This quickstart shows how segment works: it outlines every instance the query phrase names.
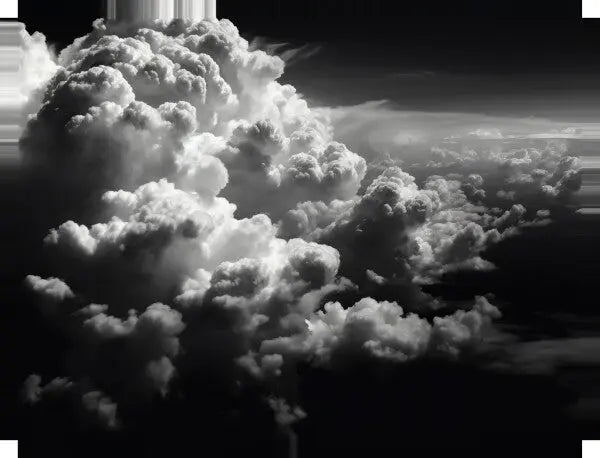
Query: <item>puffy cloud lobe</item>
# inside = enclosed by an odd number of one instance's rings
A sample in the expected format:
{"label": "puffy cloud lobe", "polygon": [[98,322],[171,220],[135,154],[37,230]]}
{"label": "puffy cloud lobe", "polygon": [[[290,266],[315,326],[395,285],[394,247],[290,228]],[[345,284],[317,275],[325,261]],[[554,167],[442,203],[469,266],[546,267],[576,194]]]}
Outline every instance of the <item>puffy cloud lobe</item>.
{"label": "puffy cloud lobe", "polygon": [[524,206],[519,204],[515,204],[507,211],[501,216],[497,218],[494,222],[494,226],[502,230],[511,227],[517,226],[518,224],[526,213],[526,210]]}
{"label": "puffy cloud lobe", "polygon": [[483,183],[483,177],[471,173],[467,182],[471,187],[458,180],[432,175],[419,188],[414,177],[396,166],[385,168],[369,185],[362,196],[346,202],[335,202],[329,205],[322,203],[303,203],[287,213],[280,224],[280,234],[298,236],[335,246],[342,254],[342,273],[357,281],[373,278],[367,272],[373,271],[383,278],[393,278],[397,281],[427,283],[444,273],[457,268],[488,269],[494,267],[480,256],[485,249],[505,237],[515,234],[518,227],[525,224],[527,211],[523,205],[516,205],[497,216],[498,210],[473,204],[470,200]]}
{"label": "puffy cloud lobe", "polygon": [[[41,110],[29,124],[21,143],[24,155],[33,172],[43,175],[43,185],[65,193],[82,192],[93,202],[107,189],[122,188],[130,191],[147,182],[167,178],[182,189],[215,195],[225,189],[224,196],[236,203],[240,215],[249,217],[262,211],[277,219],[301,201],[347,199],[355,194],[366,171],[366,161],[337,143],[331,143],[331,129],[326,118],[310,110],[293,88],[275,82],[284,69],[282,60],[259,51],[252,51],[230,22],[217,23],[154,25],[154,29],[136,29],[97,22],[91,35],[78,40],[61,54],[59,61],[62,66],[48,86]],[[70,209],[70,216],[75,217],[89,209],[89,205]],[[252,193],[245,192],[250,182],[264,187]],[[272,198],[274,191],[280,191],[279,199]]]}
{"label": "puffy cloud lobe", "polygon": [[476,185],[477,191],[470,183],[464,188],[469,198],[474,201],[479,200],[489,205],[497,205],[502,203],[492,198],[498,195],[524,203],[528,206],[551,203],[561,199],[567,199],[580,188],[579,162],[577,158],[570,156],[562,143],[548,140],[545,145],[524,148],[516,147],[509,142],[491,147],[479,146],[475,148],[465,147],[462,151],[453,149],[451,144],[433,147],[429,156],[429,161],[423,159],[424,153],[419,160],[412,159],[404,164],[408,171],[421,179],[428,175],[437,174],[449,175],[456,174],[467,184],[473,175],[481,177],[482,183]]}
{"label": "puffy cloud lobe", "polygon": [[335,311],[335,305],[325,308],[324,321],[327,322],[329,318],[334,327],[342,326],[339,331],[340,348],[362,349],[377,356],[405,361],[411,359],[424,352],[428,342],[429,334],[429,324],[415,315],[403,316],[403,309],[396,304],[388,302],[377,302],[368,298],[360,301],[347,311],[342,311],[338,305]]}
{"label": "puffy cloud lobe", "polygon": [[[91,388],[90,379],[96,385],[109,389],[117,400],[129,403],[142,400],[155,393],[167,395],[170,383],[177,372],[172,360],[180,353],[179,336],[185,328],[181,314],[164,304],[154,304],[138,315],[133,309],[125,320],[107,314],[109,306],[92,304],[72,314],[80,324],[71,337],[76,338],[78,343],[72,355],[72,362],[76,364],[77,372],[85,375],[85,381],[75,383],[65,378],[56,378],[46,385],[41,387],[41,377],[32,374],[24,383],[22,394],[25,402],[34,405],[48,397],[76,397],[71,403],[82,407],[93,422],[112,429],[119,425],[116,413],[117,403],[100,391]],[[69,318],[63,314],[62,320]]]}
{"label": "puffy cloud lobe", "polygon": [[26,116],[36,112],[39,108],[43,90],[58,68],[55,57],[47,45],[45,36],[37,31],[31,35],[25,30],[21,30],[23,57],[21,71],[21,85],[20,89],[21,93],[21,102],[23,105],[23,114]]}
{"label": "puffy cloud lobe", "polygon": [[[313,129],[305,134],[301,129],[294,134],[294,138],[285,138],[272,121],[262,121],[252,125],[239,127],[234,133],[231,143],[232,150],[224,151],[221,157],[229,170],[231,179],[229,185],[225,190],[224,196],[236,203],[241,216],[263,211],[275,219],[281,218],[284,213],[298,204],[305,201],[321,200],[327,204],[333,201],[350,199],[355,195],[366,172],[366,163],[363,158],[349,151],[344,145],[334,142],[327,142],[323,139],[318,141]],[[298,141],[300,136],[311,135],[312,141],[302,144]],[[245,191],[251,186],[254,192],[251,196]],[[295,152],[305,145],[309,149]]]}
{"label": "puffy cloud lobe", "polygon": [[134,35],[123,38],[111,34],[105,27],[96,30],[99,39],[85,42],[73,47],[61,55],[61,63],[71,72],[84,70],[101,65],[109,65],[119,70],[134,88],[137,99],[156,107],[168,101],[187,100],[193,103],[198,109],[198,121],[208,127],[214,127],[217,120],[215,111],[236,105],[237,100],[229,86],[221,76],[219,66],[210,55],[203,53],[195,53],[185,46],[185,41],[164,35],[159,31],[144,29],[137,31]]}
{"label": "puffy cloud lobe", "polygon": [[68,285],[63,281],[57,278],[52,278],[44,279],[38,276],[28,275],[26,278],[26,284],[30,289],[44,298],[52,302],[61,302],[67,299],[73,298],[74,294]]}
{"label": "puffy cloud lobe", "polygon": [[367,270],[366,273],[367,278],[374,283],[378,284],[379,285],[383,285],[386,283],[386,279],[375,272],[371,270]]}
{"label": "puffy cloud lobe", "polygon": [[[417,234],[446,212],[452,213],[456,207],[461,208],[466,204],[466,198],[456,183],[437,178],[428,182],[424,188],[419,188],[413,177],[396,166],[387,169],[369,185],[364,195],[353,203],[334,223],[329,225],[326,229],[316,233],[321,240],[339,249],[342,254],[342,273],[349,275],[353,279],[363,278],[367,270],[372,270],[385,277],[397,277],[408,278],[412,275],[407,270],[406,260],[410,257],[413,242],[419,240]],[[468,214],[463,210],[462,215]]]}
{"label": "puffy cloud lobe", "polygon": [[[66,125],[72,152],[59,157],[54,167],[60,166],[57,179],[67,177],[77,189],[94,190],[98,192],[109,187],[135,187],[159,177],[168,177],[184,189],[210,196],[216,196],[227,184],[228,176],[224,165],[210,153],[220,146],[218,140],[208,134],[202,137],[190,139],[197,126],[195,118],[196,109],[188,103],[182,101],[177,103],[167,102],[155,109],[142,102],[132,102],[125,106],[110,102],[103,102],[98,106],[90,107],[87,113],[73,116]],[[30,151],[25,139],[25,152]],[[40,154],[41,147],[35,149],[36,155]],[[79,174],[77,180],[71,176],[75,173]]]}
{"label": "puffy cloud lobe", "polygon": [[257,355],[253,352],[249,352],[249,353],[238,358],[236,362],[241,367],[253,376],[257,378],[266,377],[278,377],[282,373],[281,368],[283,365],[283,356],[278,354],[268,355],[264,355],[257,360]]}
{"label": "puffy cloud lobe", "polygon": [[209,278],[209,274],[204,271],[198,271],[196,279],[191,278],[183,283],[182,292],[175,302],[186,307],[200,307],[215,306],[224,312],[236,315],[234,328],[247,333],[253,333],[260,327],[259,335],[263,332],[278,333],[283,331],[285,321],[296,314],[302,315],[313,312],[317,308],[322,297],[334,291],[343,290],[349,286],[345,281],[339,282],[336,278],[340,262],[339,253],[329,246],[306,242],[297,238],[286,242],[279,240],[272,251],[262,258],[243,258],[235,262],[225,262],[218,266]]}
{"label": "puffy cloud lobe", "polygon": [[[180,352],[179,336],[186,327],[180,313],[163,304],[153,304],[140,315],[131,310],[128,318],[124,320],[108,315],[103,311],[85,320],[82,325],[82,331],[85,344],[81,349],[83,359],[89,357],[89,352],[97,352],[98,357],[89,362],[95,366],[92,370],[96,372],[98,379],[102,380],[110,386],[122,377],[126,379],[125,385],[136,384],[156,392],[166,395],[171,380],[176,372],[172,361]],[[108,361],[103,361],[102,354],[98,349],[105,345],[111,345],[112,341],[122,346],[121,354],[109,356]],[[124,388],[120,385],[117,390]],[[128,389],[135,389],[133,385]]]}
{"label": "puffy cloud lobe", "polygon": [[104,429],[113,430],[120,427],[120,422],[117,415],[117,406],[110,398],[100,391],[94,390],[88,391],[87,383],[76,383],[67,378],[57,377],[42,387],[42,377],[36,374],[32,374],[24,381],[22,389],[22,397],[29,406],[34,407],[38,404],[43,404],[51,402],[57,403],[61,406],[61,410],[74,408],[76,416],[84,420],[86,427],[99,427]]}
{"label": "puffy cloud lobe", "polygon": [[178,306],[184,309],[191,307],[195,305],[202,304],[206,293],[210,289],[212,274],[204,269],[199,269],[191,276],[186,278],[181,285],[181,292],[175,299]]}
{"label": "puffy cloud lobe", "polygon": [[267,275],[267,266],[258,260],[254,259],[243,259],[235,263],[227,262],[220,265],[213,274],[210,280],[211,288],[211,293],[216,297],[225,295],[251,297],[259,291],[267,286],[269,279]]}
{"label": "puffy cloud lobe", "polygon": [[304,282],[309,283],[312,288],[319,288],[333,281],[337,273],[340,261],[339,253],[334,249],[328,246],[311,243],[306,244],[296,238],[288,243],[289,256],[288,259],[289,265],[286,266],[285,277]]}
{"label": "puffy cloud lobe", "polygon": [[185,142],[183,152],[175,158],[176,170],[174,178],[181,189],[188,190],[195,190],[201,194],[218,195],[227,185],[229,181],[229,172],[221,160],[214,155],[226,148],[226,143],[221,137],[217,137],[209,133],[205,133],[191,137]]}
{"label": "puffy cloud lobe", "polygon": [[[259,215],[247,220],[238,220],[233,217],[235,207],[222,198],[203,198],[196,194],[183,191],[164,180],[157,183],[148,183],[132,193],[123,191],[105,193],[104,201],[112,207],[117,215],[108,222],[96,224],[89,228],[71,221],[50,232],[46,239],[46,244],[59,248],[67,260],[73,258],[72,262],[65,264],[65,271],[72,274],[74,269],[86,267],[102,278],[104,286],[126,283],[131,288],[141,272],[145,272],[147,277],[153,279],[152,285],[141,285],[146,292],[140,291],[140,299],[160,296],[180,284],[184,278],[191,277],[199,269],[213,270],[223,262],[248,257],[267,255],[274,247],[284,243],[274,237],[276,229],[265,216]],[[118,288],[103,288],[101,292],[94,284],[86,283],[83,293],[105,294],[95,299],[113,304],[118,298],[108,294]]]}
{"label": "puffy cloud lobe", "polygon": [[23,382],[22,393],[23,398],[27,404],[35,404],[39,402],[44,395],[63,392],[67,390],[72,386],[72,382],[64,378],[55,378],[46,385],[42,387],[42,378],[36,374],[32,374]]}
{"label": "puffy cloud lobe", "polygon": [[[379,302],[370,298],[364,298],[346,310],[338,303],[327,303],[323,310],[312,314],[306,321],[306,329],[301,333],[287,337],[282,337],[263,341],[260,350],[260,355],[278,355],[313,358],[322,364],[335,364],[345,360],[350,355],[381,358],[402,362],[428,355],[445,355],[453,357],[472,348],[484,337],[486,329],[494,318],[500,318],[500,311],[483,297],[478,297],[473,307],[467,311],[460,310],[446,317],[435,317],[432,323],[414,314],[405,314],[402,308],[396,302]],[[258,370],[259,365],[255,363],[254,370]]]}
{"label": "puffy cloud lobe", "polygon": [[94,416],[99,423],[109,429],[115,429],[120,425],[117,416],[117,405],[108,397],[99,391],[93,391],[83,394],[82,399],[83,407],[90,415]]}
{"label": "puffy cloud lobe", "polygon": [[279,224],[279,235],[284,238],[293,238],[300,237],[315,240],[319,239],[322,234],[330,229],[341,218],[343,214],[351,210],[355,204],[355,199],[346,201],[335,200],[328,204],[320,201],[316,202],[309,201],[298,204],[294,209],[288,211],[282,218]]}
{"label": "puffy cloud lobe", "polygon": [[523,205],[516,204],[497,217],[492,209],[471,205],[459,183],[431,176],[425,186],[436,190],[443,199],[451,204],[436,214],[413,234],[409,261],[417,274],[416,279],[426,283],[446,272],[461,268],[480,269],[490,269],[494,266],[479,255],[491,245],[518,232],[518,228],[525,225],[527,210]]}
{"label": "puffy cloud lobe", "polygon": [[[525,206],[530,212],[529,217],[539,209],[560,206],[569,202],[580,186],[581,178],[579,161],[569,153],[565,143],[558,140],[544,140],[512,136],[505,138],[476,140],[459,134],[431,141],[427,139],[394,151],[399,145],[389,145],[385,149],[390,152],[376,158],[370,163],[363,189],[387,168],[398,165],[413,176],[419,185],[424,186],[435,174],[449,181],[457,181],[466,198],[474,205],[481,205],[491,209],[498,207],[506,211],[516,202]],[[420,114],[414,113],[414,118],[419,119]],[[388,140],[382,139],[383,145]]]}
{"label": "puffy cloud lobe", "polygon": [[440,221],[434,221],[415,232],[410,251],[409,261],[416,274],[415,280],[426,283],[441,274],[458,268],[485,269],[493,268],[492,264],[480,257],[481,253],[492,244],[501,240],[502,236],[496,229],[492,228],[486,230],[480,224],[463,219],[461,213],[457,215],[443,215],[450,218],[445,218]]}
{"label": "puffy cloud lobe", "polygon": [[417,225],[425,221],[440,205],[439,194],[429,190],[420,190],[414,182],[414,178],[396,167],[385,170],[367,189],[366,192],[354,210],[353,219],[366,219],[370,222],[386,220],[396,227],[405,228]]}
{"label": "puffy cloud lobe", "polygon": [[459,352],[477,343],[482,336],[486,326],[489,326],[492,319],[500,318],[501,315],[498,309],[494,306],[484,297],[476,297],[475,304],[471,310],[467,311],[460,310],[450,317],[434,317],[432,336],[432,345],[435,351],[446,353],[451,355],[458,356]]}
{"label": "puffy cloud lobe", "polygon": [[270,398],[267,403],[275,413],[277,423],[284,427],[287,427],[306,417],[306,413],[298,406],[292,408],[284,399],[278,398]]}

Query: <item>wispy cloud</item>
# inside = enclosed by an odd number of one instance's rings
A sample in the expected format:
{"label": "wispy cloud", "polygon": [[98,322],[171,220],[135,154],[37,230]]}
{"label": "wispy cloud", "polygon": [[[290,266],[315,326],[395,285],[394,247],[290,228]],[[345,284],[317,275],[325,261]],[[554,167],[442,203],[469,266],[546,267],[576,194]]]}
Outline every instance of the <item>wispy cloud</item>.
{"label": "wispy cloud", "polygon": [[322,46],[320,44],[310,43],[299,45],[287,42],[271,42],[267,37],[255,37],[250,44],[250,50],[262,50],[272,55],[276,55],[285,61],[287,67],[293,66],[299,62],[309,59],[317,54],[322,50]]}
{"label": "wispy cloud", "polygon": [[600,123],[582,123],[562,122],[536,117],[515,117],[493,116],[477,113],[412,111],[400,109],[389,101],[379,100],[357,105],[321,109],[333,119],[338,137],[352,147],[362,146],[367,141],[372,140],[372,147],[381,150],[388,150],[408,144],[433,145],[446,142],[467,141],[503,142],[522,140],[541,140],[545,141],[554,139],[575,140],[589,140],[600,139]]}

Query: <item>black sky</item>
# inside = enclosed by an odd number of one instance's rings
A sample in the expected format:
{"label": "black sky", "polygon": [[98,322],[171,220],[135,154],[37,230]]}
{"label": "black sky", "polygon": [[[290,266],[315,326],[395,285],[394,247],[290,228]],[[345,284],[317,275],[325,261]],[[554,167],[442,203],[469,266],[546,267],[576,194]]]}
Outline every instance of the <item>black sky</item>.
{"label": "black sky", "polygon": [[[218,0],[219,17],[231,19],[249,41],[259,36],[269,43],[287,43],[294,48],[308,45],[320,50],[308,60],[287,68],[283,81],[293,84],[315,105],[351,105],[373,100],[391,100],[403,109],[422,111],[456,111],[515,116],[531,116],[571,120],[592,119],[600,115],[600,60],[596,56],[600,43],[600,21],[581,19],[580,3],[576,1],[510,0],[505,1],[445,0],[418,1],[360,0],[305,0],[301,1],[265,0],[246,1]],[[89,31],[93,20],[102,16],[103,0],[40,2],[36,0],[20,0],[21,21],[25,22],[29,31],[41,31],[60,49]]]}
{"label": "black sky", "polygon": [[[340,47],[351,46],[354,52],[344,54],[361,59],[368,55],[371,62],[390,61],[390,53],[400,54],[407,65],[475,69],[494,72],[521,72],[542,70],[600,72],[600,65],[594,55],[600,41],[600,26],[596,20],[581,20],[580,4],[576,1],[547,2],[540,0],[509,1],[441,0],[422,1],[356,0],[306,0],[302,1],[262,0],[243,2],[236,0],[219,0],[219,17],[231,19],[243,34],[297,42],[326,42]],[[27,24],[29,30],[40,30],[61,47],[89,30],[92,20],[102,15],[102,0],[40,2],[36,0],[20,0],[21,20]]]}

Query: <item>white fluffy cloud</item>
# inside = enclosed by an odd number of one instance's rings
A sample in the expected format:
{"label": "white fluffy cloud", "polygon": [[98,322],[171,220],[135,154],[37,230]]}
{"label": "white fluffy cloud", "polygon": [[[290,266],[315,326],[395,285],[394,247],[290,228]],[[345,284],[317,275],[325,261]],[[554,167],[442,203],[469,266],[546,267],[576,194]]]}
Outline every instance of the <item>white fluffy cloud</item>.
{"label": "white fluffy cloud", "polygon": [[20,76],[20,81],[21,101],[24,105],[24,115],[34,113],[38,110],[43,89],[49,80],[58,69],[55,57],[47,45],[45,36],[38,32],[31,35],[25,30],[21,30],[21,34],[23,53],[23,57]]}
{"label": "white fluffy cloud", "polygon": [[63,281],[57,278],[52,278],[44,279],[38,276],[32,275],[26,276],[26,286],[43,298],[53,302],[60,302],[74,297],[74,294],[68,285]]}
{"label": "white fluffy cloud", "polygon": [[400,362],[409,361],[427,354],[443,354],[454,356],[478,343],[492,320],[500,316],[500,312],[483,297],[478,297],[473,307],[467,311],[460,310],[449,316],[435,318],[433,324],[415,314],[407,313],[395,302],[379,302],[370,298],[364,298],[346,310],[338,303],[327,303],[323,310],[312,314],[306,321],[306,328],[302,333],[264,341],[260,349],[262,355],[290,355],[315,358],[319,363],[329,363],[337,357],[364,355],[368,355]]}
{"label": "white fluffy cloud", "polygon": [[[377,272],[380,283],[386,279],[429,281],[436,276],[453,268],[466,267],[481,269],[492,267],[479,256],[491,244],[512,233],[512,229],[521,223],[526,209],[522,206],[515,206],[507,212],[496,215],[484,206],[471,204],[460,181],[434,176],[429,177],[421,188],[417,184],[415,178],[398,167],[389,167],[374,179],[359,198],[343,202],[335,201],[328,205],[322,203],[303,203],[287,213],[280,224],[280,234],[285,235],[300,236],[332,245],[342,252],[342,273],[357,281],[367,276],[369,271]],[[479,176],[471,176],[470,181],[477,184]]]}

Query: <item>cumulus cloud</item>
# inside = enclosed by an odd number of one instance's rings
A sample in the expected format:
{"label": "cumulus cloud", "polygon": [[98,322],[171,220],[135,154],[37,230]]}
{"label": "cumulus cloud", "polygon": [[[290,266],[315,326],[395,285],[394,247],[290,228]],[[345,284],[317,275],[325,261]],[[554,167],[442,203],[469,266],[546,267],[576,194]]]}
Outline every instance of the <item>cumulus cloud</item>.
{"label": "cumulus cloud", "polygon": [[22,392],[23,399],[29,404],[34,404],[40,401],[44,395],[63,392],[67,390],[72,386],[72,382],[64,378],[55,378],[46,385],[42,387],[42,378],[36,374],[31,374],[24,382]]}
{"label": "cumulus cloud", "polygon": [[52,278],[44,279],[38,276],[32,275],[27,275],[25,282],[27,287],[41,298],[44,303],[55,305],[65,300],[74,298],[75,296],[73,292],[65,282],[57,278]]}
{"label": "cumulus cloud", "polygon": [[[27,286],[45,300],[70,302],[68,309],[55,308],[53,315],[68,336],[70,377],[42,386],[40,377],[31,376],[23,386],[27,403],[37,404],[57,390],[76,394],[79,406],[107,428],[120,426],[116,410],[183,395],[179,379],[208,369],[237,382],[253,377],[270,390],[266,398],[279,423],[288,428],[306,414],[287,397],[296,362],[332,367],[364,359],[402,363],[421,358],[453,359],[476,349],[500,311],[481,296],[467,307],[456,308],[422,292],[420,284],[432,282],[451,269],[492,269],[482,252],[541,214],[521,197],[536,193],[556,202],[577,188],[576,161],[557,149],[475,150],[428,147],[426,154],[384,159],[337,142],[333,114],[311,108],[295,89],[278,81],[285,67],[282,59],[251,47],[230,21],[192,23],[181,21],[136,26],[95,23],[93,31],[64,50],[20,142],[31,199],[42,211],[35,223],[45,234],[43,255],[54,278],[26,277]],[[500,141],[506,137],[495,131],[470,129],[474,141]],[[438,316],[440,303],[447,308]]]}
{"label": "cumulus cloud", "polygon": [[[145,396],[149,393],[167,394],[169,390],[169,383],[176,374],[173,360],[180,352],[180,335],[186,327],[180,313],[163,304],[158,303],[150,306],[139,316],[133,309],[125,319],[107,315],[106,309],[98,309],[92,316],[84,317],[77,332],[80,344],[75,353],[75,357],[89,374],[94,374],[95,380],[102,381],[103,386],[109,386],[118,397],[131,396],[135,391]],[[117,354],[109,354],[102,348],[118,350]]]}
{"label": "cumulus cloud", "polygon": [[432,149],[433,156],[430,162],[412,164],[410,168],[421,173],[432,173],[436,171],[448,174],[460,174],[475,173],[482,177],[482,185],[488,198],[481,200],[492,205],[498,203],[491,198],[497,195],[506,196],[529,204],[546,205],[558,199],[567,198],[580,188],[579,161],[574,157],[568,155],[564,145],[556,142],[550,142],[538,147],[521,148],[517,147],[470,149],[466,153],[442,147]]}
{"label": "cumulus cloud", "polygon": [[394,302],[379,302],[371,298],[364,298],[346,310],[340,303],[327,303],[322,311],[317,312],[307,319],[305,331],[299,334],[264,341],[261,346],[261,353],[274,355],[279,354],[315,358],[318,363],[336,363],[339,357],[342,361],[350,355],[356,357],[367,356],[405,362],[426,355],[444,354],[450,356],[455,356],[479,343],[492,320],[500,316],[500,311],[483,297],[478,297],[472,308],[467,311],[459,310],[452,315],[435,318],[432,323],[412,313],[406,314],[400,305]]}
{"label": "cumulus cloud", "polygon": [[40,101],[44,87],[58,69],[55,56],[51,49],[47,46],[46,39],[43,34],[36,32],[30,35],[24,28],[20,33],[22,42],[23,55],[21,70],[20,89],[25,116],[36,112],[39,108]]}
{"label": "cumulus cloud", "polygon": [[[412,281],[425,281],[453,268],[466,266],[480,269],[492,267],[479,256],[488,246],[511,234],[508,229],[517,227],[525,211],[524,206],[517,206],[505,213],[495,216],[487,207],[470,203],[461,181],[448,179],[435,175],[429,177],[420,188],[415,178],[398,167],[393,166],[386,169],[368,186],[363,195],[351,201],[330,205],[305,203],[288,212],[282,221],[279,233],[300,236],[332,245],[342,252],[342,273],[357,282],[366,277],[372,281],[375,277],[368,272],[377,272],[378,277]],[[470,182],[476,185],[481,179],[477,176],[470,176]]]}
{"label": "cumulus cloud", "polygon": [[[343,144],[327,141],[323,134],[310,125],[302,126],[287,137],[270,121],[239,128],[233,133],[232,150],[220,155],[231,172],[231,181],[223,196],[237,203],[242,214],[264,212],[277,219],[287,210],[304,201],[323,200],[327,203],[336,200],[350,199],[355,195],[366,172],[366,163],[364,159],[348,150]],[[246,191],[251,185],[257,195],[249,196]]]}
{"label": "cumulus cloud", "polygon": [[287,404],[285,400],[277,398],[272,398],[268,400],[270,406],[276,414],[276,422],[283,426],[288,426],[306,417],[305,412],[301,408],[297,407],[292,408]]}
{"label": "cumulus cloud", "polygon": [[67,378],[58,377],[42,386],[42,378],[37,374],[30,374],[23,384],[22,393],[23,400],[32,408],[39,404],[56,404],[68,410],[73,410],[74,415],[85,422],[80,426],[113,430],[119,428],[120,424],[117,414],[117,406],[110,398],[100,391],[87,389],[86,383],[76,383]]}
{"label": "cumulus cloud", "polygon": [[[479,175],[483,180],[476,188],[482,191],[473,202],[481,201],[492,207],[505,207],[511,203],[495,199],[497,193],[515,198],[529,209],[538,206],[567,203],[579,186],[580,182],[579,166],[569,139],[596,137],[597,126],[587,124],[578,129],[566,123],[534,118],[516,118],[485,116],[480,114],[408,112],[395,110],[383,101],[356,106],[321,110],[329,116],[335,128],[337,138],[368,159],[369,167],[363,189],[389,165],[399,165],[420,183],[432,175],[458,178],[467,185],[470,175]],[[563,180],[564,187],[556,184]]]}

